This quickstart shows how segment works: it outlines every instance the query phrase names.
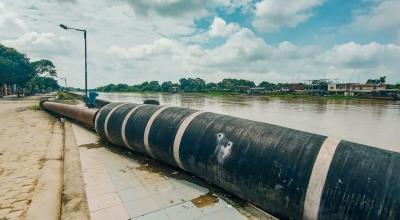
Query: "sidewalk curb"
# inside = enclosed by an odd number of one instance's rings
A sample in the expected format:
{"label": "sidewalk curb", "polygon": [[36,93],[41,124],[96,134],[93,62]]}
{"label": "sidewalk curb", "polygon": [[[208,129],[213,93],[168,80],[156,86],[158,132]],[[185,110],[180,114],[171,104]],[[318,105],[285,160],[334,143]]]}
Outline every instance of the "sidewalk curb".
{"label": "sidewalk curb", "polygon": [[63,178],[63,154],[64,142],[63,138],[64,134],[64,129],[57,120],[53,125],[51,139],[49,143],[46,155],[43,159],[44,164],[33,195],[31,204],[27,213],[26,219],[31,220],[42,220],[44,219],[55,220],[60,218],[61,204],[61,197]]}
{"label": "sidewalk curb", "polygon": [[76,142],[76,138],[73,131],[72,124],[67,120],[64,125],[64,169],[63,175],[64,177],[62,197],[61,220],[73,220],[77,219],[82,220],[90,220],[88,205],[85,190],[85,184],[83,180],[80,156],[79,149]]}

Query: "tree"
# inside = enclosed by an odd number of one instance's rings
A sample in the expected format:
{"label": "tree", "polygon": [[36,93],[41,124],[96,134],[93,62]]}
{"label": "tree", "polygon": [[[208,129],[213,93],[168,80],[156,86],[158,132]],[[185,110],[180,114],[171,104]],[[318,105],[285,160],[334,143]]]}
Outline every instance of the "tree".
{"label": "tree", "polygon": [[369,84],[378,84],[382,83],[382,84],[386,82],[386,76],[383,76],[378,79],[368,79],[366,83]]}
{"label": "tree", "polygon": [[173,85],[171,81],[166,81],[168,82],[163,82],[161,86],[162,91],[165,92],[170,92],[172,89]]}
{"label": "tree", "polygon": [[151,81],[149,84],[149,91],[153,91],[158,92],[156,91],[161,91],[161,87],[158,81]]}
{"label": "tree", "polygon": [[0,44],[0,82],[1,84],[5,83],[9,84],[14,83],[21,87],[25,86],[35,75],[34,69],[25,54],[20,53],[14,49],[6,47]]}
{"label": "tree", "polygon": [[148,82],[147,81],[145,82],[140,85],[139,86],[140,91],[155,91],[153,92],[161,91],[161,86],[160,86],[158,81],[154,81]]}
{"label": "tree", "polygon": [[49,91],[54,91],[60,88],[56,80],[50,77],[35,77],[32,81],[32,85],[39,89],[40,91],[51,92]]}
{"label": "tree", "polygon": [[276,85],[274,83],[266,82],[268,81],[263,81],[257,86],[265,88],[266,90],[270,90],[271,91],[275,89]]}
{"label": "tree", "polygon": [[215,83],[211,82],[206,84],[206,89],[210,91],[217,91],[218,89],[218,85]]}
{"label": "tree", "polygon": [[218,83],[218,87],[220,90],[229,91],[233,91],[236,87],[241,86],[245,86],[254,87],[255,85],[256,84],[252,81],[241,79],[236,79],[226,78],[228,79],[223,79],[222,81]]}
{"label": "tree", "polygon": [[187,78],[183,78],[179,80],[180,85],[179,86],[182,91],[187,92],[205,92],[206,88],[206,83],[204,80],[200,78],[196,78],[196,79],[191,78],[185,79]]}
{"label": "tree", "polygon": [[54,77],[58,75],[57,74],[54,64],[49,60],[43,59],[42,60],[36,61],[31,63],[31,64],[35,70],[36,75],[39,76],[50,76]]}

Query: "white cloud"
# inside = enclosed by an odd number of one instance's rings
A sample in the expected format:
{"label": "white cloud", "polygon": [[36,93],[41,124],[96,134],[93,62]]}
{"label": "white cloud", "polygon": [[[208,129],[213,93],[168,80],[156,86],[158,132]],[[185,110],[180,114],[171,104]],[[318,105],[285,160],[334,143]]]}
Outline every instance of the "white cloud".
{"label": "white cloud", "polygon": [[400,5],[400,1],[396,0],[385,0],[381,1],[377,1],[371,9],[366,11],[360,11],[355,14],[354,20],[352,25],[359,29],[370,31],[387,31],[398,30],[400,27],[400,15],[399,11]]}
{"label": "white cloud", "polygon": [[210,27],[209,34],[212,37],[225,37],[230,35],[236,32],[240,29],[240,26],[239,25],[235,23],[231,23],[227,24],[223,19],[219,17],[215,17]]}
{"label": "white cloud", "polygon": [[256,4],[255,14],[255,18],[253,22],[253,26],[258,29],[257,30],[265,32],[276,31],[283,27],[294,27],[303,22],[307,20],[313,15],[311,10],[316,7],[322,4],[322,0],[297,0],[293,1],[271,0],[263,0]]}
{"label": "white cloud", "polygon": [[5,40],[3,43],[7,46],[15,48],[24,52],[29,52],[30,57],[38,58],[43,57],[51,57],[55,55],[65,55],[69,53],[70,43],[63,37],[59,37],[52,33],[43,33],[31,32],[21,36],[14,40]]}
{"label": "white cloud", "polygon": [[4,34],[9,35],[17,33],[22,33],[27,30],[27,27],[25,23],[19,18],[18,14],[15,13],[7,9],[1,1],[0,4],[0,29],[6,30],[9,32]]}
{"label": "white cloud", "polygon": [[217,8],[223,8],[226,12],[230,13],[239,8],[244,12],[250,11],[252,3],[252,0],[189,0],[154,0],[150,1],[146,0],[125,0],[134,8],[136,12],[140,14],[145,15],[157,14],[162,16],[177,17],[186,17],[190,16],[192,19],[202,17],[206,15],[209,15],[211,11]]}
{"label": "white cloud", "polygon": [[195,45],[190,45],[167,39],[161,39],[150,44],[126,49],[120,48],[110,50],[119,58],[118,62],[139,62],[141,67],[150,66],[146,69],[156,75],[161,68],[172,74],[166,75],[164,79],[179,78],[179,74],[172,73],[191,73],[184,76],[197,76],[211,80],[223,77],[242,77],[256,81],[267,80],[289,82],[299,81],[311,78],[329,77],[344,80],[364,79],[384,74],[393,80],[400,80],[397,70],[400,66],[396,60],[400,55],[400,46],[392,44],[385,45],[372,42],[364,45],[351,42],[335,46],[327,50],[314,46],[301,47],[288,42],[283,42],[275,46],[266,43],[263,39],[256,36],[251,30],[244,28],[229,36],[224,44],[215,48],[208,49]]}
{"label": "white cloud", "polygon": [[397,61],[400,56],[400,46],[392,44],[383,45],[375,42],[363,45],[352,42],[349,43],[338,45],[334,47],[321,56],[323,62],[332,65],[336,65],[347,68],[364,69],[362,68],[378,67],[382,66],[395,68],[400,66]]}
{"label": "white cloud", "polygon": [[116,46],[111,46],[109,50],[110,54],[121,56],[123,58],[129,58],[138,59],[151,57],[161,55],[173,55],[181,52],[181,49],[179,44],[170,39],[164,38],[162,38],[150,44],[146,44],[128,48],[127,49]]}

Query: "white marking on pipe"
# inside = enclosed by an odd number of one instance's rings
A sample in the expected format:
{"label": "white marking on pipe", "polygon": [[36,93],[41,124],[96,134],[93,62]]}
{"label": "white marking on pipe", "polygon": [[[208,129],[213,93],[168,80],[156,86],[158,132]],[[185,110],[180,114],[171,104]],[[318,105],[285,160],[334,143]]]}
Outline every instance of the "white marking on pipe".
{"label": "white marking on pipe", "polygon": [[153,114],[150,118],[146,126],[144,133],[144,142],[145,148],[147,152],[151,157],[155,158],[155,157],[151,150],[149,143],[149,133],[152,125],[154,121],[159,114],[166,109],[172,107],[170,106],[165,106],[159,109],[155,112]]}
{"label": "white marking on pipe", "polygon": [[109,119],[114,112],[120,107],[124,105],[126,105],[129,103],[124,103],[120,104],[114,107],[108,114],[105,119],[104,126],[105,135],[106,135],[108,141],[112,143],[114,143],[109,136],[108,129],[108,123]]}
{"label": "white marking on pipe", "polygon": [[128,141],[127,143],[126,134],[126,128],[127,122],[130,117],[138,108],[142,106],[143,105],[139,105],[130,110],[124,119],[122,124],[121,131],[122,138],[125,145],[127,147],[131,149],[133,149],[133,147],[129,145]]}
{"label": "white marking on pipe", "polygon": [[108,106],[112,104],[113,103],[110,103],[106,105],[100,109],[96,115],[95,120],[95,128],[97,134],[98,132],[97,127],[97,123],[99,122],[97,122],[100,115],[103,110]]}
{"label": "white marking on pipe", "polygon": [[328,137],[324,142],[321,147],[317,156],[316,160],[314,164],[308,185],[304,204],[303,219],[316,220],[318,217],[319,210],[322,193],[325,183],[326,179],[332,160],[340,140],[335,139]]}
{"label": "white marking on pipe", "polygon": [[174,158],[176,162],[180,168],[184,169],[184,168],[181,162],[179,153],[180,149],[180,146],[183,135],[188,126],[193,119],[204,112],[203,111],[200,111],[193,113],[186,118],[184,120],[179,127],[174,140],[173,147],[173,152]]}
{"label": "white marking on pipe", "polygon": [[223,165],[225,159],[231,155],[232,145],[233,147],[233,142],[228,140],[225,136],[224,133],[218,133],[217,136],[217,144],[214,154],[216,154],[217,158],[219,164]]}

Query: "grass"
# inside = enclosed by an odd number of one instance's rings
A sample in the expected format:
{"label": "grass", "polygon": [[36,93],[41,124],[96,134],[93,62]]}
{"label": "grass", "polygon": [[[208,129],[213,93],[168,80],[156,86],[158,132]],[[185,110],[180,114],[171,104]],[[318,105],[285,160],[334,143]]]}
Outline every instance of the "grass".
{"label": "grass", "polygon": [[59,92],[57,98],[59,100],[81,100],[82,98],[81,96],[76,94],[63,92]]}
{"label": "grass", "polygon": [[40,108],[39,104],[36,104],[31,106],[30,105],[29,109],[35,111],[40,111],[41,110],[41,106]]}

